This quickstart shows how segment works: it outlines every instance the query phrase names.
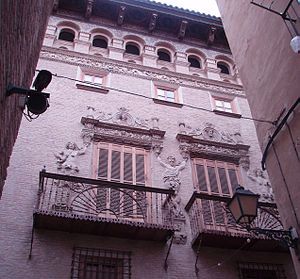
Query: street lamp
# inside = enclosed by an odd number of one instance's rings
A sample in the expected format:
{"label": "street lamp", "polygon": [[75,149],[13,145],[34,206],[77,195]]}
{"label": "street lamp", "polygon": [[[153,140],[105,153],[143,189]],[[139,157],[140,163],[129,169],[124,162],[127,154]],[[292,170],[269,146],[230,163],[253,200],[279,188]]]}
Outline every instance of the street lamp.
{"label": "street lamp", "polygon": [[295,228],[291,228],[288,230],[277,230],[257,228],[252,228],[251,224],[257,216],[258,208],[258,203],[259,195],[255,194],[249,190],[245,190],[242,186],[238,186],[233,196],[229,202],[227,206],[231,213],[237,224],[239,224],[244,227],[250,232],[254,232],[256,234],[262,234],[267,236],[273,239],[282,241],[290,247],[295,248],[297,247],[298,234]]}

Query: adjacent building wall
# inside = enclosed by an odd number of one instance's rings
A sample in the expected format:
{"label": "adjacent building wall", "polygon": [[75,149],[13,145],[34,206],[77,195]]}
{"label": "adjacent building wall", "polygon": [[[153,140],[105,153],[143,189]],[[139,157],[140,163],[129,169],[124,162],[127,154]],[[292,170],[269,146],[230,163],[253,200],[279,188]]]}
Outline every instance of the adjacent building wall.
{"label": "adjacent building wall", "polygon": [[[279,115],[284,115],[300,96],[299,90],[300,86],[299,72],[300,64],[300,56],[292,51],[290,44],[291,37],[281,17],[277,15],[250,4],[250,1],[245,0],[232,2],[224,0],[217,0],[227,36],[233,55],[238,67],[253,117],[259,119],[272,121],[283,119]],[[268,153],[266,164],[281,216],[286,227],[294,226],[299,232],[300,204],[300,194],[299,190],[300,172],[299,150],[300,126],[299,105],[288,121],[289,128],[286,124],[276,138]],[[264,150],[269,137],[275,129],[274,125],[255,121],[260,147]],[[294,256],[294,261],[299,277],[300,273],[299,260]],[[272,7],[276,7],[277,2],[285,1],[277,1]],[[274,149],[277,154],[277,159]]]}
{"label": "adjacent building wall", "polygon": [[10,83],[20,87],[29,88],[31,84],[35,69],[38,59],[47,23],[53,4],[53,0],[49,0],[45,1],[41,0],[28,1],[18,0],[5,0],[0,3],[1,14],[0,29],[1,37],[1,67],[0,90],[0,179],[0,199],[6,177],[9,160],[15,140],[17,136],[22,115],[22,109],[19,108],[18,96],[6,97],[6,88]]}

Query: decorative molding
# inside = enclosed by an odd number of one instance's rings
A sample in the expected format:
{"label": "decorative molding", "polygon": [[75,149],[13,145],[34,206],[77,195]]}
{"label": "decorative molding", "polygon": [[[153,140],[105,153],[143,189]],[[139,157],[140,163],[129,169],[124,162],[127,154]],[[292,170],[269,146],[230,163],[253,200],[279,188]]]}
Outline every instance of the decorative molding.
{"label": "decorative molding", "polygon": [[186,127],[184,123],[179,123],[179,132],[176,137],[180,143],[179,147],[181,155],[185,158],[193,154],[205,156],[213,158],[218,158],[232,161],[234,163],[241,165],[244,169],[248,170],[250,164],[248,151],[250,146],[243,144],[242,138],[240,132],[230,133],[218,130],[212,123],[205,123],[204,126],[205,127],[193,129],[190,127]]}
{"label": "decorative molding", "polygon": [[102,111],[98,111],[94,108],[88,105],[87,109],[87,113],[86,117],[82,117],[81,122],[84,126],[81,133],[81,136],[85,145],[89,145],[93,141],[109,141],[138,146],[149,150],[153,149],[155,154],[159,155],[163,147],[163,140],[165,132],[159,129],[158,125],[159,119],[155,117],[150,120],[138,118],[131,115],[128,109],[122,107],[116,113],[107,113]]}
{"label": "decorative molding", "polygon": [[111,59],[103,57],[95,57],[91,55],[79,53],[73,53],[75,52],[61,49],[57,49],[49,47],[43,47],[40,56],[43,59],[55,61],[61,61],[65,63],[80,66],[91,67],[119,74],[139,77],[145,79],[163,81],[187,87],[212,91],[212,92],[223,93],[236,96],[245,97],[244,92],[241,85],[235,85],[219,81],[211,80],[206,78],[187,75],[181,73],[167,72],[163,70],[152,68],[147,66],[120,61],[113,62]]}

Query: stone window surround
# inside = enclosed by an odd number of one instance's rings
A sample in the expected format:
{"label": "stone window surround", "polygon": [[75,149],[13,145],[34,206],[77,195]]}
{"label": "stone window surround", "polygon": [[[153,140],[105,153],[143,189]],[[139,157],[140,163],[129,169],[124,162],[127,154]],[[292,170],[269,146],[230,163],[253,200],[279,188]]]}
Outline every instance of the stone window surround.
{"label": "stone window surround", "polygon": [[[237,98],[228,98],[228,96],[225,97],[213,94],[210,94],[210,99],[212,110],[215,113],[220,115],[232,117],[236,118],[240,118],[241,116],[240,110],[237,102]],[[232,112],[229,112],[221,110],[216,108],[216,101],[218,100],[226,102],[229,102],[231,105]]]}
{"label": "stone window surround", "polygon": [[[109,92],[109,90],[105,87],[110,85],[110,77],[108,73],[104,71],[96,71],[90,68],[78,67],[77,74],[77,78],[76,86],[77,88],[95,92],[103,93],[105,94]],[[102,78],[102,84],[90,83],[84,80],[84,75],[88,75]]]}

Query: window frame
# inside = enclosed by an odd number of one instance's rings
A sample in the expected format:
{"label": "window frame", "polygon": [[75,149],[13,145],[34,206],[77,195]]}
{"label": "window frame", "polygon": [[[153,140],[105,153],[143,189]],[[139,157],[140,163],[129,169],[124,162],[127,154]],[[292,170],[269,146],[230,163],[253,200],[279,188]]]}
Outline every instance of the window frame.
{"label": "window frame", "polygon": [[[120,251],[104,249],[93,248],[79,247],[74,247],[73,250],[71,274],[71,279],[85,279],[105,277],[105,275],[110,275],[106,278],[112,278],[111,275],[115,276],[113,278],[122,279],[131,279],[131,252],[127,251]],[[102,266],[115,266],[115,271],[113,274],[107,274],[104,270],[98,267]],[[89,271],[87,274],[87,265],[92,265],[96,266],[96,273],[92,270],[92,275]],[[90,276],[87,275],[90,274]]]}
{"label": "window frame", "polygon": [[[98,179],[106,179],[103,177],[99,177],[98,173],[99,163],[99,155],[100,149],[104,149],[108,150],[108,161],[107,180],[116,182],[125,183],[129,183],[133,185],[150,186],[150,151],[140,147],[131,146],[127,145],[123,145],[109,142],[99,142],[94,145],[93,158],[93,178]],[[120,180],[111,178],[112,172],[112,152],[114,151],[120,152]],[[124,153],[128,153],[132,154],[132,181],[126,180],[124,178]],[[144,175],[145,183],[137,183],[137,179],[136,162],[137,155],[144,155]]]}
{"label": "window frame", "polygon": [[[211,98],[212,110],[217,114],[238,118],[240,118],[241,117],[236,100],[236,98],[233,99],[215,96],[211,96]],[[225,103],[229,103],[231,108],[231,111],[222,110],[218,105],[217,107],[217,101]],[[223,103],[223,107],[225,107],[224,105]]]}
{"label": "window frame", "polygon": [[[152,82],[151,85],[151,95],[155,103],[165,105],[177,107],[181,107],[183,106],[183,102],[182,97],[181,88],[177,86],[160,82]],[[166,96],[165,99],[159,98],[158,92],[158,88],[159,89],[166,92],[173,92],[174,94],[174,101],[168,100],[168,98]]]}
{"label": "window frame", "polygon": [[[230,177],[229,170],[234,170],[236,176],[237,182],[240,186],[242,183],[242,177],[240,171],[240,167],[236,164],[232,162],[224,161],[213,159],[199,157],[195,157],[191,159],[192,167],[193,182],[195,189],[201,193],[205,193],[210,195],[225,196],[229,197],[233,196],[234,190],[235,190],[232,184],[231,178]],[[197,165],[202,165],[204,168],[205,180],[207,191],[202,190],[198,180]],[[208,167],[213,168],[214,170],[217,186],[218,192],[212,191],[211,182],[209,176]],[[222,187],[219,171],[220,168],[225,169],[226,180],[227,182],[227,188],[229,193],[225,193]]]}
{"label": "window frame", "polygon": [[[76,86],[77,88],[82,89],[89,91],[97,92],[106,94],[110,91],[105,87],[108,86],[109,80],[109,75],[107,72],[95,71],[91,71],[91,70],[78,67],[77,79]],[[94,82],[96,78],[98,78],[102,79],[102,83],[100,83]],[[90,76],[91,77],[91,81],[84,80],[86,76]]]}

